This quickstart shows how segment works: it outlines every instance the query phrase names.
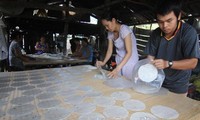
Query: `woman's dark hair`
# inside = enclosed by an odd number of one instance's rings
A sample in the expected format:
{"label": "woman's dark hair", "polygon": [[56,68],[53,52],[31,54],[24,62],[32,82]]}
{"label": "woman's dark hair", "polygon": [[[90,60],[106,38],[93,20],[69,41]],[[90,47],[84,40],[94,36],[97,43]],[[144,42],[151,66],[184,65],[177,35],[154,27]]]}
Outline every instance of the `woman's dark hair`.
{"label": "woman's dark hair", "polygon": [[101,20],[104,19],[109,21],[113,21],[112,20],[114,17],[119,23],[120,19],[119,21],[119,16],[117,11],[113,11],[109,10],[110,11],[104,11],[104,12],[101,16]]}
{"label": "woman's dark hair", "polygon": [[40,35],[40,38],[42,38],[42,37],[46,39],[46,36],[44,35]]}
{"label": "woman's dark hair", "polygon": [[173,11],[176,17],[178,18],[178,17],[181,12],[181,10],[182,4],[180,0],[159,0],[158,4],[157,5],[156,12],[156,16],[159,15],[163,15],[163,16]]}

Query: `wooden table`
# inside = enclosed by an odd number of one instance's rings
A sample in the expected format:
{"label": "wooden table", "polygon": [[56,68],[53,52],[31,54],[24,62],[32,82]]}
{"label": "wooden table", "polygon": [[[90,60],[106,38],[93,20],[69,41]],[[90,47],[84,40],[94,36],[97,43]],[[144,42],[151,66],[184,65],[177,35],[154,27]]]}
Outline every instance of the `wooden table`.
{"label": "wooden table", "polygon": [[[31,113],[35,113],[42,120],[46,120],[45,114],[50,110],[54,109],[54,106],[49,109],[44,109],[38,106],[41,101],[38,97],[38,95],[48,92],[57,94],[51,99],[59,100],[59,107],[66,109],[73,107],[73,106],[65,101],[68,95],[73,93],[79,91],[78,94],[82,95],[82,94],[86,96],[87,89],[83,89],[89,86],[93,88],[90,92],[95,91],[102,93],[103,96],[110,97],[112,93],[118,91],[125,92],[131,95],[130,99],[134,99],[142,101],[146,106],[145,110],[140,111],[145,112],[151,113],[150,108],[155,105],[160,105],[167,106],[176,110],[179,114],[178,120],[199,120],[200,116],[200,102],[186,97],[185,96],[169,92],[165,94],[161,95],[156,95],[144,94],[136,92],[132,89],[120,89],[112,88],[102,83],[104,81],[93,77],[95,74],[99,74],[99,71],[94,67],[86,65],[82,65],[84,66],[79,66],[58,68],[44,69],[38,70],[34,70],[19,72],[8,72],[0,73],[0,98],[1,102],[6,101],[3,105],[1,103],[1,109],[0,113],[5,113],[0,118],[0,119],[11,120],[20,116],[16,115],[12,115],[12,110],[15,106],[12,102],[12,100],[21,96],[25,96],[27,91],[21,88],[25,86],[34,86],[34,90],[35,89],[42,91],[34,95],[34,100],[29,103],[35,106]],[[76,120],[79,118],[80,114],[75,111],[71,111],[70,115],[66,116],[61,120]],[[94,98],[99,96],[95,96],[93,97],[85,97],[84,102],[94,103]],[[94,112],[97,112],[105,116],[103,112],[105,108],[97,106]],[[133,111],[128,111],[129,113],[127,118],[122,120],[129,120],[130,116],[135,112]],[[115,105],[122,106],[123,101],[117,100],[116,101]],[[69,87],[74,88],[74,89],[69,90]],[[14,90],[7,89],[12,87]],[[7,96],[2,97],[5,93]],[[75,86],[79,84],[81,86]],[[52,88],[52,91],[50,89],[48,88]]]}

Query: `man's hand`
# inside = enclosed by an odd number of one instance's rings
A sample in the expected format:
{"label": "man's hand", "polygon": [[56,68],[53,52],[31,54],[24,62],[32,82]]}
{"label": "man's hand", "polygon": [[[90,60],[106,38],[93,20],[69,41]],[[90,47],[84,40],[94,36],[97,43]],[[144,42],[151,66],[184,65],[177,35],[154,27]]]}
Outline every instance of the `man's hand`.
{"label": "man's hand", "polygon": [[169,62],[162,59],[156,59],[151,62],[155,65],[156,68],[160,69],[164,69],[168,67],[169,67],[168,63]]}

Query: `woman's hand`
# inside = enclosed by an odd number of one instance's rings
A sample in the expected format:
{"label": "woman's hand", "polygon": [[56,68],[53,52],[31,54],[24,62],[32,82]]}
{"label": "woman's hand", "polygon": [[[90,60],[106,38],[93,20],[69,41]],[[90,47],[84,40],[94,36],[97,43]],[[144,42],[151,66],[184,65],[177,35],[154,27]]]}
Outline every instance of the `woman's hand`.
{"label": "woman's hand", "polygon": [[96,61],[96,66],[98,67],[106,65],[104,64],[106,63],[104,63],[101,61]]}
{"label": "woman's hand", "polygon": [[114,70],[107,75],[109,78],[117,78],[118,76],[119,70],[120,72],[119,68],[116,67]]}

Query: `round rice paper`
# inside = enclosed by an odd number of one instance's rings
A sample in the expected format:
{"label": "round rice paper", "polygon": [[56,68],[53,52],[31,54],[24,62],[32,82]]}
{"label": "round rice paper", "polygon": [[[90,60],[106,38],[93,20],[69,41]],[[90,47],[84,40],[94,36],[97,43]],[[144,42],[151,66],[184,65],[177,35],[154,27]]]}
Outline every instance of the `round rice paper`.
{"label": "round rice paper", "polygon": [[153,65],[149,63],[141,66],[140,67],[138,70],[138,76],[142,81],[147,82],[151,82],[157,78],[158,72],[157,68]]}

